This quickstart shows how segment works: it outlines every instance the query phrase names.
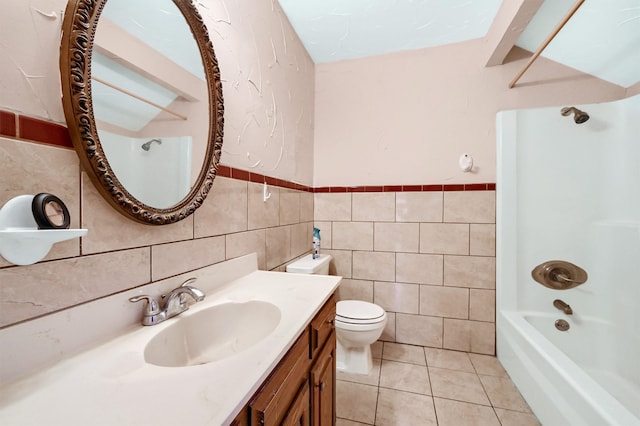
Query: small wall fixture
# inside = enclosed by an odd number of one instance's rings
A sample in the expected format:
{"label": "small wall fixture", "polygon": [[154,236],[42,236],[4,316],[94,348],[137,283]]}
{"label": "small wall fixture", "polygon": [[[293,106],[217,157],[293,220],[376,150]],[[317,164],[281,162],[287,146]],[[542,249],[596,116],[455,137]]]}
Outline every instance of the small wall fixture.
{"label": "small wall fixture", "polygon": [[[8,261],[17,265],[30,265],[43,259],[50,250],[53,244],[59,242],[86,235],[88,229],[65,229],[60,227],[69,224],[68,211],[60,199],[50,194],[39,194],[35,197],[31,195],[22,195],[9,200],[0,210],[0,255]],[[39,222],[34,218],[34,214],[39,217]],[[61,218],[55,217],[59,214],[63,214]],[[46,223],[52,224],[44,229]]]}
{"label": "small wall fixture", "polygon": [[473,168],[474,162],[473,157],[469,154],[465,153],[460,156],[459,161],[459,165],[460,169],[464,172],[471,172]]}
{"label": "small wall fixture", "polygon": [[264,182],[263,187],[263,202],[266,202],[271,196],[272,195],[269,190],[266,182]]}

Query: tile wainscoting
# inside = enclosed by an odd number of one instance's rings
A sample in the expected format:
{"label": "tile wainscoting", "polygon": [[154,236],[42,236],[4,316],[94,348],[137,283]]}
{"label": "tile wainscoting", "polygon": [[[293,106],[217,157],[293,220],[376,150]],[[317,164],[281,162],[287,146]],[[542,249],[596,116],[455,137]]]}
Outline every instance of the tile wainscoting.
{"label": "tile wainscoting", "polygon": [[381,339],[385,341],[493,355],[495,351],[495,191],[453,191],[352,193],[316,193],[314,199],[314,222],[321,231],[323,252],[332,254],[335,259],[331,272],[345,277],[339,289],[340,298],[357,299],[373,302],[383,307],[390,314],[387,326]]}
{"label": "tile wainscoting", "polygon": [[[100,196],[84,174],[63,126],[0,110],[0,134],[8,138],[0,140],[0,161],[2,165],[1,204],[17,195],[48,191],[61,197],[70,209],[73,227],[89,228],[87,237],[56,244],[45,260],[27,267],[16,267],[0,258],[0,328],[255,251],[258,255],[260,269],[283,270],[287,263],[309,251],[313,224],[321,229],[322,250],[333,255],[332,273],[344,276],[340,297],[372,301],[384,307],[391,315],[382,340],[488,354],[495,353],[495,184],[381,186],[316,188],[222,165],[206,203],[185,221],[157,228],[133,222],[113,210]],[[262,183],[270,185],[271,198],[265,203],[262,198]]]}

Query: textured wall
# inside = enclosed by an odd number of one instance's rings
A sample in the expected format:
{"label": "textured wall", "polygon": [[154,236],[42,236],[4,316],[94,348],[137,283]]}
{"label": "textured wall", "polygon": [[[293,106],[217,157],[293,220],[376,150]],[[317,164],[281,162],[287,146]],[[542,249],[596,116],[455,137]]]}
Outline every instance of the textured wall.
{"label": "textured wall", "polygon": [[[223,164],[308,185],[312,183],[314,83],[314,65],[276,1],[251,1],[247,2],[200,0],[198,6],[210,33],[221,69],[225,101],[225,145],[222,158]],[[3,59],[3,65],[0,69],[0,108],[18,112],[60,123],[65,123],[61,102],[60,75],[58,68],[59,46],[63,12],[67,2],[63,0],[34,0],[22,1],[0,0],[0,55]]]}
{"label": "textured wall", "polygon": [[[273,269],[309,249],[314,198],[308,193],[272,187],[272,197],[264,204],[261,185],[219,177],[202,208],[185,220],[172,225],[153,227],[134,222],[119,214],[102,199],[84,173],[73,150],[14,139],[0,138],[0,205],[17,195],[50,192],[59,195],[68,206],[73,220],[71,226],[89,228],[88,236],[55,245],[45,260],[32,266],[15,267],[0,258],[0,326],[41,315],[254,251],[259,253],[260,269]],[[214,43],[222,73],[225,102],[225,139],[222,160],[224,164],[289,181],[311,184],[312,171],[313,105],[314,66],[275,1],[222,2],[208,0],[197,3]],[[0,0],[0,57],[4,58],[0,71],[0,109],[64,124],[58,66],[61,18],[67,2],[58,0]]]}

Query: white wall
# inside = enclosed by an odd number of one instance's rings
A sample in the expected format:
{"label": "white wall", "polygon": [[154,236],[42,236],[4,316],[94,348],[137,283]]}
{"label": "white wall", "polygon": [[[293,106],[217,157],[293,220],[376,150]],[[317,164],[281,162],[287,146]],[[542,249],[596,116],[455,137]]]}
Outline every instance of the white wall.
{"label": "white wall", "polygon": [[[508,89],[508,83],[525,64],[529,56],[515,49],[503,65],[486,68],[486,44],[482,38],[461,43],[316,66],[316,101],[314,175],[314,186],[365,185],[397,185],[495,182],[495,114],[501,110],[530,107],[615,100],[625,96],[625,89],[544,59],[540,57],[514,89]],[[463,152],[474,156],[476,166],[473,173],[462,173],[457,161]]]}

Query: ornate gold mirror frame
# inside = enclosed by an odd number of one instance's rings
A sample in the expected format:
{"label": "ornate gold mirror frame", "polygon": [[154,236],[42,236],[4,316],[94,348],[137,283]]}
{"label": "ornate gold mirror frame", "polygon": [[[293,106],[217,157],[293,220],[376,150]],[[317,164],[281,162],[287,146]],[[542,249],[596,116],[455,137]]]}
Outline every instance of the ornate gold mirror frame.
{"label": "ornate gold mirror frame", "polygon": [[213,184],[220,159],[223,139],[223,100],[220,73],[212,44],[202,18],[191,0],[172,0],[183,15],[196,41],[203,63],[207,84],[209,107],[209,131],[206,151],[202,168],[189,193],[179,203],[167,208],[157,208],[143,203],[130,194],[114,174],[99,140],[93,109],[91,82],[91,64],[95,33],[100,16],[107,0],[70,0],[65,11],[60,56],[60,64],[64,113],[71,139],[84,169],[99,192],[116,210],[128,217],[145,224],[162,225],[177,222],[192,214],[202,204]]}

